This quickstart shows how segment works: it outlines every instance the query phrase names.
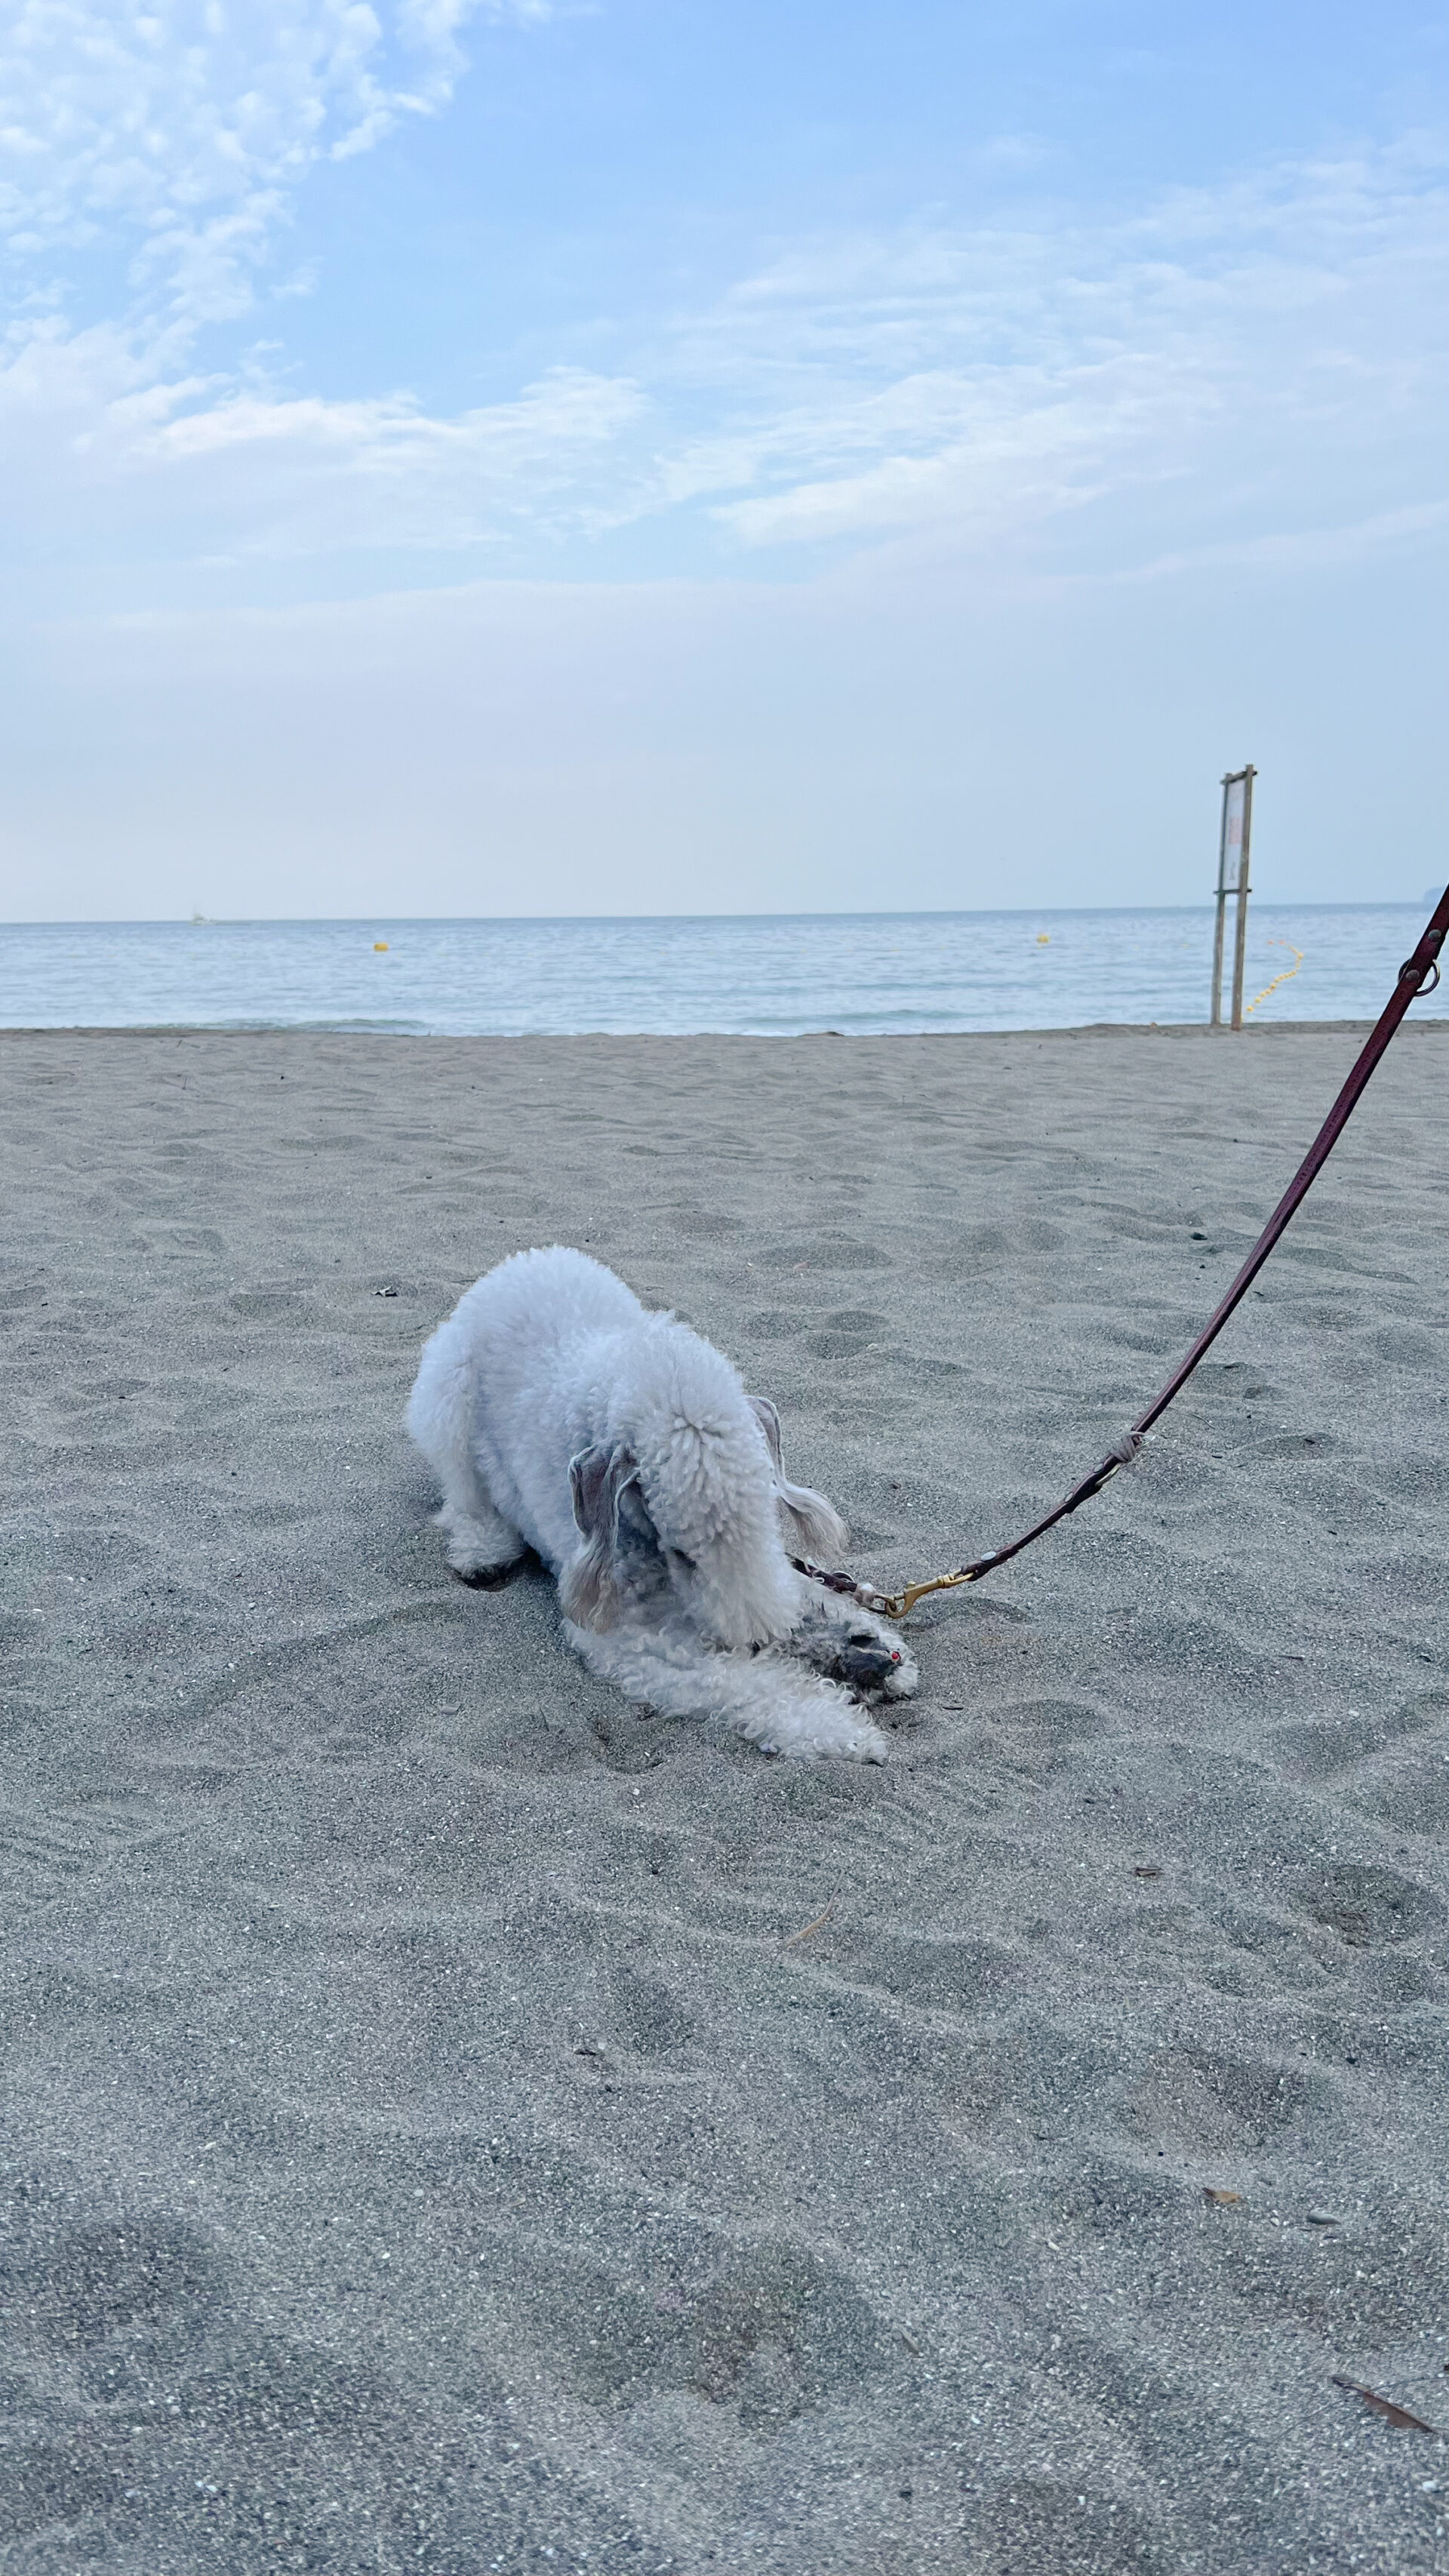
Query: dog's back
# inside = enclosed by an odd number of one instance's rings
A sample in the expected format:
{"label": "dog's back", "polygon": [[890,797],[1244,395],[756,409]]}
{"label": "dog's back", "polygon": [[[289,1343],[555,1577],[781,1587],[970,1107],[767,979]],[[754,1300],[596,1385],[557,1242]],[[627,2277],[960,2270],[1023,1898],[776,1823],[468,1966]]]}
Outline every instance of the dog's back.
{"label": "dog's back", "polygon": [[448,1323],[462,1325],[472,1345],[481,1352],[491,1346],[501,1353],[555,1348],[586,1333],[626,1328],[646,1311],[627,1284],[593,1256],[569,1247],[553,1246],[516,1253],[502,1262],[464,1294]]}

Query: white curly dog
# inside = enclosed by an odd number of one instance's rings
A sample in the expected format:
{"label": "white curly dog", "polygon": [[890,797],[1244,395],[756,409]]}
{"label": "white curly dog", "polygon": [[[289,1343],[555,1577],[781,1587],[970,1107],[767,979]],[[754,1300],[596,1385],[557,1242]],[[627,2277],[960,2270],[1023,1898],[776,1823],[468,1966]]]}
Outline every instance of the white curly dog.
{"label": "white curly dog", "polygon": [[717,1717],[770,1753],[880,1761],[887,1742],[861,1703],[913,1693],[917,1668],[884,1622],[799,1575],[786,1550],[825,1554],[845,1544],[845,1527],[823,1496],[785,1480],[774,1405],[748,1396],[731,1362],[671,1314],[650,1312],[615,1274],[581,1251],[558,1247],[515,1254],[475,1284],[425,1345],[406,1424],[441,1480],[448,1561],[466,1582],[488,1584],[532,1547],[555,1574],[570,1641],[596,1673],[666,1715]]}

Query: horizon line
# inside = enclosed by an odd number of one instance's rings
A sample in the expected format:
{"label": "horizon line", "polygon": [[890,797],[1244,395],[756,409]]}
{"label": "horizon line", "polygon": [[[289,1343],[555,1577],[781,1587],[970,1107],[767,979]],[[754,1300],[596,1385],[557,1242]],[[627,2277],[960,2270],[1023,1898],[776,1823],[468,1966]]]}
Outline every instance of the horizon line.
{"label": "horizon line", "polygon": [[[1034,919],[1047,915],[1073,918],[1143,915],[1213,915],[1215,897],[1200,901],[1174,904],[1073,905],[1058,903],[1006,906],[846,909],[803,911],[568,914],[406,914],[382,910],[346,915],[164,915],[0,920],[0,930],[51,930],[222,927],[364,927],[385,923],[395,927],[521,926],[792,922],[904,920]],[[1256,900],[1256,911],[1337,912],[1418,911],[1426,901],[1432,906],[1438,899],[1437,890],[1424,896],[1351,900],[1266,898]]]}

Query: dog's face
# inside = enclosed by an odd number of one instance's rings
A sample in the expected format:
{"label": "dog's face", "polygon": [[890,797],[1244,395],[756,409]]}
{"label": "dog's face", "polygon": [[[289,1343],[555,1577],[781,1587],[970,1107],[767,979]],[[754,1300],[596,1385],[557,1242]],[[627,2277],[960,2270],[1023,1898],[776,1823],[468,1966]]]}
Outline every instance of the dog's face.
{"label": "dog's face", "polygon": [[828,1549],[844,1544],[843,1526],[822,1497],[787,1484],[780,1464],[778,1419],[773,1407],[752,1401],[751,1412],[704,1422],[668,1419],[646,1427],[653,1435],[584,1450],[569,1464],[574,1516],[585,1546],[559,1580],[565,1614],[581,1625],[607,1630],[629,1613],[657,1623],[681,1614],[701,1636],[720,1647],[742,1649],[782,1641],[792,1633],[802,1609],[800,1582],[786,1554],[786,1541]]}

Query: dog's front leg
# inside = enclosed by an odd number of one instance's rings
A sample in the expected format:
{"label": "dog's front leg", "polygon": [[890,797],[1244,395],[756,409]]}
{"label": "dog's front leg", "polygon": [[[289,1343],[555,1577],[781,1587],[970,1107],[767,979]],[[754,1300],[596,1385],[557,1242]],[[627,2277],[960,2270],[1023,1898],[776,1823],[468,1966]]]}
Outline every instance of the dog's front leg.
{"label": "dog's front leg", "polygon": [[500,1580],[525,1552],[525,1541],[496,1508],[476,1478],[471,1489],[459,1500],[450,1495],[435,1518],[448,1535],[447,1562],[464,1582],[485,1589]]}
{"label": "dog's front leg", "polygon": [[566,1635],[591,1669],[633,1699],[645,1701],[663,1715],[717,1719],[765,1751],[796,1759],[833,1758],[875,1763],[886,1758],[887,1742],[855,1699],[823,1677],[802,1671],[788,1652],[769,1650],[754,1654],[708,1650],[693,1638],[626,1626],[602,1633],[566,1623]]}

